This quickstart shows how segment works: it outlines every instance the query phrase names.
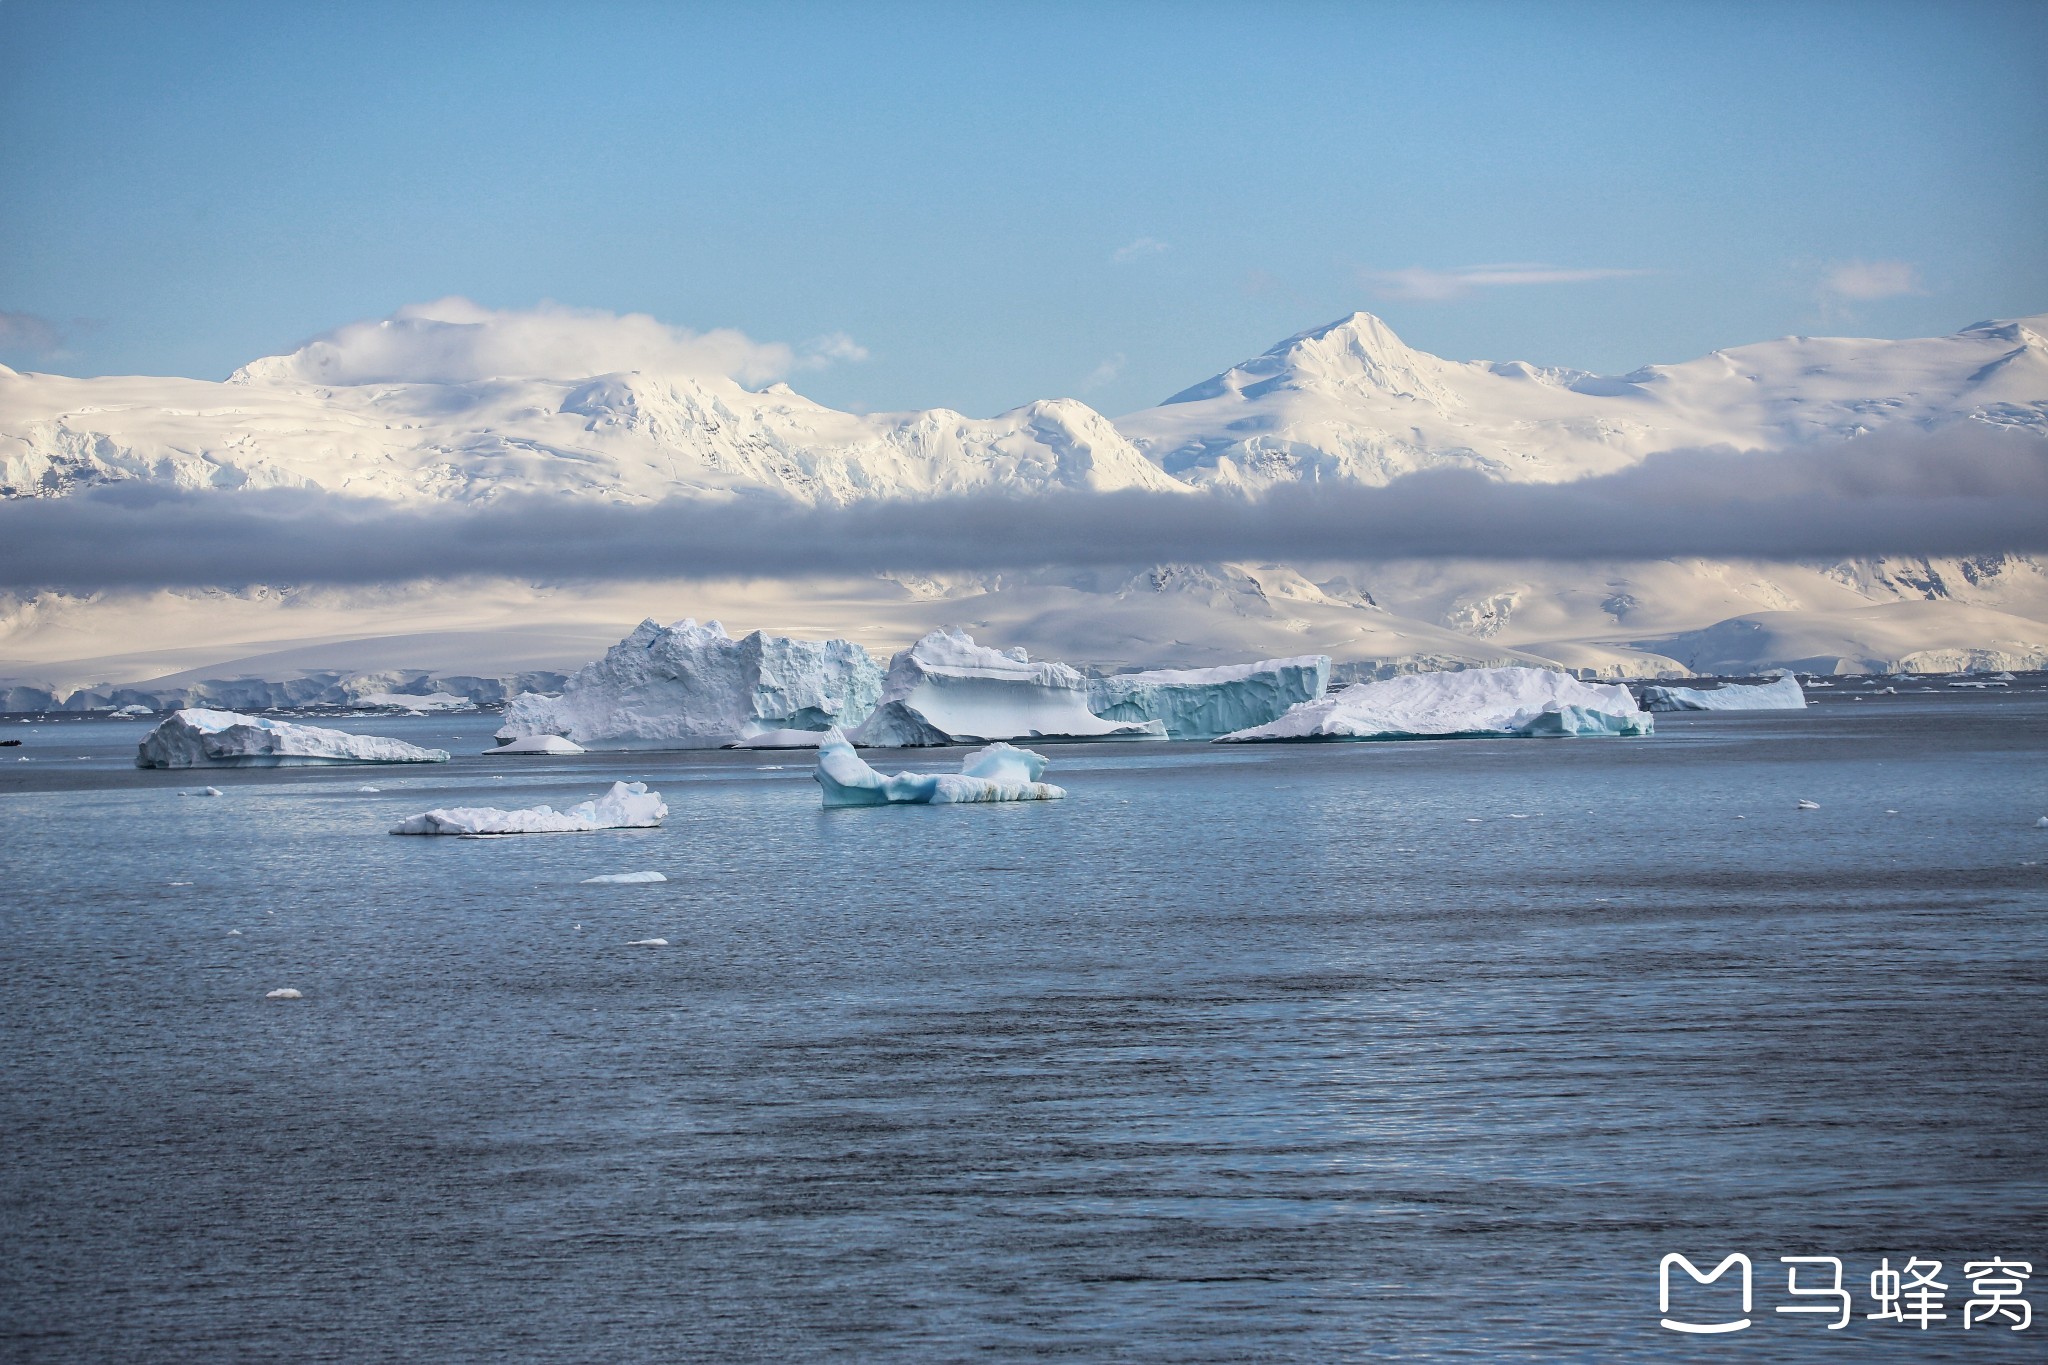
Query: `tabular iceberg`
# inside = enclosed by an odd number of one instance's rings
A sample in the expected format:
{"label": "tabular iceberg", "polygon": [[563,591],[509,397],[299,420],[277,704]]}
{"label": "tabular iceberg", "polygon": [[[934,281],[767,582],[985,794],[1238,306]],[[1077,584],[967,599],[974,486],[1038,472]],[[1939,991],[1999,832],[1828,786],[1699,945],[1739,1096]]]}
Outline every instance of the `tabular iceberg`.
{"label": "tabular iceberg", "polygon": [[1712,689],[1700,689],[1655,685],[1643,688],[1642,703],[1644,710],[1654,712],[1765,710],[1804,710],[1807,702],[1797,677],[1787,673],[1768,683],[1749,685],[1734,684]]}
{"label": "tabular iceberg", "polygon": [[1031,662],[1021,648],[1005,652],[977,645],[966,632],[950,627],[931,632],[893,658],[874,713],[851,734],[852,743],[870,747],[910,747],[1019,738],[1066,739],[1122,737],[1165,738],[1165,727],[1153,720],[1135,723],[1101,719],[1088,709],[1088,681],[1075,669],[1058,662]]}
{"label": "tabular iceberg", "polygon": [[1376,682],[1356,684],[1329,697],[1297,705],[1278,720],[1223,736],[1221,742],[1308,740],[1358,740],[1453,737],[1626,736],[1651,734],[1653,721],[1621,686],[1585,683],[1563,673],[1531,668],[1495,668],[1409,675]]}
{"label": "tabular iceberg", "polygon": [[146,768],[181,768],[201,766],[274,766],[290,764],[448,762],[448,751],[423,748],[389,738],[354,735],[341,731],[228,712],[203,709],[182,709],[169,716],[139,744],[135,766]]}
{"label": "tabular iceberg", "polygon": [[896,804],[938,804],[1061,799],[1067,794],[1062,788],[1039,781],[1047,762],[1043,755],[998,742],[965,756],[960,775],[900,773],[885,777],[860,758],[844,735],[834,729],[820,746],[815,776],[823,791],[823,803],[826,808]]}
{"label": "tabular iceberg", "polygon": [[716,620],[703,625],[687,618],[666,629],[648,619],[601,658],[572,674],[558,697],[523,694],[507,706],[498,736],[507,740],[552,733],[583,745],[667,749],[716,748],[766,730],[822,731],[835,724],[856,724],[873,709],[882,685],[882,670],[860,645],[845,640],[805,641],[755,632],[734,641]]}
{"label": "tabular iceberg", "polygon": [[1159,721],[1172,739],[1208,739],[1274,721],[1296,704],[1321,698],[1327,686],[1331,665],[1329,656],[1315,655],[1204,669],[1149,671],[1092,679],[1088,683],[1089,709],[1103,719],[1127,722]]}
{"label": "tabular iceberg", "polygon": [[558,735],[550,734],[537,734],[511,740],[483,752],[483,756],[571,756],[584,754],[586,750]]}
{"label": "tabular iceberg", "polygon": [[545,805],[525,809],[469,808],[438,808],[404,820],[389,831],[395,835],[447,835],[470,836],[594,831],[603,829],[656,827],[669,812],[659,793],[649,791],[644,783],[615,782],[605,795],[558,812]]}

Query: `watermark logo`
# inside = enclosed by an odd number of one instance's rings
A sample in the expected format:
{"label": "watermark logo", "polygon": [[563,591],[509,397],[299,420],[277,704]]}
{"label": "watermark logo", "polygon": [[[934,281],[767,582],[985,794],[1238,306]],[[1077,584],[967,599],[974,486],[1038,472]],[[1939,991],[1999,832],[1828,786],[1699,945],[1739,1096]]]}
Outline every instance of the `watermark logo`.
{"label": "watermark logo", "polygon": [[[1660,1260],[1658,1301],[1662,1327],[1683,1334],[1718,1335],[1741,1331],[1753,1326],[1753,1265],[1747,1254],[1731,1252],[1706,1273],[1684,1255],[1672,1252]],[[1951,1287],[1940,1260],[1911,1255],[1895,1270],[1891,1257],[1884,1257],[1867,1278],[1872,1309],[1862,1319],[1925,1331],[1951,1320],[1948,1293]],[[2033,1314],[2025,1295],[2032,1270],[2030,1262],[1995,1256],[1989,1260],[1964,1262],[1961,1276],[1970,1282],[1960,1315],[1962,1331],[1985,1327],[2019,1331],[2030,1328]],[[1786,1273],[1785,1303],[1773,1306],[1774,1315],[1827,1315],[1826,1331],[1842,1331],[1857,1319],[1844,1261],[1832,1255],[1779,1256]],[[1700,1287],[1714,1287],[1724,1307],[1717,1313],[1688,1308],[1683,1316],[1672,1316],[1674,1269],[1682,1270],[1692,1285],[1676,1280],[1689,1299],[1700,1299]],[[1740,1316],[1736,1316],[1733,1299],[1738,1295]]]}

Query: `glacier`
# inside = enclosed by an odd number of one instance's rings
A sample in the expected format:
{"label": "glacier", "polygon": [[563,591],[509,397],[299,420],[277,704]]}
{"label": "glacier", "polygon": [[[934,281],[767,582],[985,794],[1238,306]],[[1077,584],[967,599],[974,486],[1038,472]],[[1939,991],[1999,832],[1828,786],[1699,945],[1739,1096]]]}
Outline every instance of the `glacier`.
{"label": "glacier", "polygon": [[1332,661],[1324,654],[1212,668],[1144,671],[1091,679],[1087,685],[1091,712],[1104,719],[1125,722],[1158,721],[1173,739],[1208,739],[1274,721],[1296,704],[1322,698],[1328,684]]}
{"label": "glacier", "polygon": [[1652,734],[1653,722],[1623,686],[1586,683],[1557,671],[1522,668],[1493,668],[1411,675],[1356,684],[1326,698],[1298,704],[1276,721],[1224,735],[1219,742],[1487,737],[1630,736]]}
{"label": "glacier", "polygon": [[914,747],[1013,739],[1165,738],[1166,728],[1157,721],[1127,722],[1101,719],[1090,710],[1088,680],[1063,662],[1031,662],[1022,648],[1001,651],[978,644],[958,627],[945,627],[929,633],[893,658],[874,711],[849,737],[862,747]]}
{"label": "glacier", "polygon": [[546,805],[512,810],[493,808],[437,808],[404,820],[389,831],[395,835],[441,835],[474,836],[595,831],[614,828],[642,828],[659,826],[669,813],[661,795],[640,782],[615,782],[606,795],[557,811]]}
{"label": "glacier", "polygon": [[1655,685],[1644,687],[1642,694],[1643,709],[1653,712],[1778,710],[1803,710],[1808,703],[1796,676],[1786,673],[1768,684],[1732,684],[1710,689]]}
{"label": "glacier", "polygon": [[857,724],[872,711],[881,691],[883,672],[863,647],[847,640],[805,641],[755,631],[735,641],[717,620],[701,625],[687,617],[665,629],[649,618],[598,660],[571,674],[558,697],[524,693],[507,705],[498,738],[512,740],[552,734],[582,745],[663,749],[717,748],[775,730],[823,731],[836,724]]}
{"label": "glacier", "polygon": [[378,763],[449,762],[450,754],[446,750],[421,748],[395,739],[356,735],[337,730],[224,711],[182,708],[165,719],[138,745],[137,768],[184,768],[202,766],[268,766],[329,763]]}
{"label": "glacier", "polygon": [[920,774],[905,772],[886,777],[861,759],[847,738],[835,728],[821,743],[814,776],[822,789],[823,806],[830,808],[907,804],[944,804],[1062,799],[1067,793],[1060,787],[1039,781],[1047,762],[1043,755],[999,742],[971,752],[963,760],[960,774]]}

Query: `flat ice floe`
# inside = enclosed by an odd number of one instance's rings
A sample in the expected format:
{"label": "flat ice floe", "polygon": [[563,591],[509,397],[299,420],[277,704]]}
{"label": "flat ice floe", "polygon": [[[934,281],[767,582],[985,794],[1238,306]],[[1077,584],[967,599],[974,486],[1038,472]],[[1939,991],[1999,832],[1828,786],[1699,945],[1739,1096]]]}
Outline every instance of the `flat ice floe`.
{"label": "flat ice floe", "polygon": [[978,645],[965,631],[950,626],[930,633],[892,658],[875,711],[850,735],[852,743],[868,747],[910,747],[1015,739],[1165,738],[1166,728],[1157,721],[1124,722],[1101,719],[1089,709],[1088,680],[1075,669],[1060,662],[1032,662],[1021,648],[1004,651]]}
{"label": "flat ice floe", "polygon": [[1314,655],[1228,666],[1185,670],[1156,670],[1091,679],[1088,684],[1089,707],[1094,714],[1106,720],[1139,723],[1158,720],[1173,739],[1208,739],[1274,721],[1294,705],[1323,696],[1332,664],[1328,656]]}
{"label": "flat ice floe", "polygon": [[644,783],[615,783],[605,795],[558,812],[546,805],[512,810],[485,807],[435,809],[407,819],[390,829],[393,835],[438,835],[477,836],[594,831],[603,829],[658,827],[669,812],[659,793],[649,791]]}
{"label": "flat ice floe", "polygon": [[279,988],[267,992],[265,998],[271,1000],[298,1000],[303,998],[302,992],[294,988]]}
{"label": "flat ice floe", "polygon": [[334,763],[392,763],[447,762],[451,758],[446,750],[421,748],[395,739],[356,735],[337,730],[223,711],[189,708],[172,713],[139,744],[135,766],[146,768],[180,768],[204,766],[267,766]]}
{"label": "flat ice floe", "polygon": [[604,655],[567,678],[559,698],[524,693],[507,706],[499,738],[557,734],[581,745],[659,749],[715,748],[741,741],[750,731],[789,730],[821,731],[833,725],[858,723],[873,708],[882,682],[881,669],[860,645],[844,640],[806,641],[754,632],[734,641],[717,620],[701,625],[687,618],[666,629],[648,619]]}
{"label": "flat ice floe", "polygon": [[1534,668],[1490,668],[1409,675],[1354,685],[1325,698],[1296,705],[1276,721],[1223,736],[1219,742],[1314,740],[1371,740],[1466,737],[1630,736],[1651,734],[1654,723],[1624,686],[1585,683],[1564,673]]}
{"label": "flat ice floe", "polygon": [[1643,709],[1653,712],[1776,710],[1804,710],[1807,702],[1798,679],[1789,673],[1765,684],[1732,684],[1710,689],[1655,685],[1645,687],[1642,696]]}
{"label": "flat ice floe", "polygon": [[580,885],[618,885],[663,883],[668,880],[665,875],[657,871],[642,871],[638,872],[606,874],[581,879]]}
{"label": "flat ice floe", "polygon": [[558,735],[550,734],[537,734],[517,738],[482,752],[484,756],[572,756],[587,753],[584,748]]}
{"label": "flat ice floe", "polygon": [[815,776],[823,791],[823,805],[828,808],[904,804],[943,804],[1061,799],[1067,794],[1062,788],[1039,781],[1047,762],[1043,755],[995,742],[966,756],[960,774],[918,774],[905,772],[886,777],[862,760],[849,741],[835,729],[820,747]]}

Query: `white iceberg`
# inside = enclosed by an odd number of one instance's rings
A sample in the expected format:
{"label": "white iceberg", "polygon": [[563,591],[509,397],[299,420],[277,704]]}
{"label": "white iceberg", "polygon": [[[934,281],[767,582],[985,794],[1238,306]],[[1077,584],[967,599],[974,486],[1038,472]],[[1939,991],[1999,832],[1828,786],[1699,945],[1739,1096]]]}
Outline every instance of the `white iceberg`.
{"label": "white iceberg", "polygon": [[584,748],[558,735],[552,734],[535,734],[508,741],[484,752],[484,756],[522,756],[541,755],[570,756],[583,754],[587,752]]}
{"label": "white iceberg", "polygon": [[1311,740],[1363,740],[1459,737],[1628,736],[1651,734],[1654,723],[1624,687],[1586,682],[1552,670],[1510,667],[1416,674],[1354,685],[1328,697],[1296,705],[1278,720],[1223,736],[1220,742]]}
{"label": "white iceberg", "polygon": [[875,711],[849,736],[854,744],[871,747],[910,747],[1012,739],[1165,738],[1165,727],[1154,719],[1135,723],[1104,720],[1089,710],[1088,681],[1074,668],[1058,662],[1031,662],[1022,648],[1003,651],[977,645],[967,633],[949,626],[932,632],[893,657]]}
{"label": "white iceberg", "polygon": [[659,793],[649,791],[644,783],[615,782],[605,795],[558,812],[546,805],[509,811],[490,807],[435,809],[407,819],[390,829],[393,835],[441,835],[474,836],[597,831],[602,829],[656,827],[669,812]]}
{"label": "white iceberg", "polygon": [[869,715],[883,682],[880,668],[861,646],[847,640],[805,641],[755,632],[734,641],[716,620],[702,626],[687,618],[667,629],[648,619],[598,660],[572,674],[557,697],[523,694],[507,705],[499,738],[557,734],[582,745],[668,749],[715,748],[736,742],[752,728],[822,731],[836,724],[853,724]]}
{"label": "white iceberg", "polygon": [[1796,804],[1796,808],[1802,810],[1817,810],[1821,808],[1819,803],[1813,801],[1808,799],[1799,799]]}
{"label": "white iceberg", "polygon": [[1173,739],[1208,739],[1274,721],[1294,705],[1320,698],[1326,690],[1331,666],[1329,656],[1314,655],[1203,669],[1147,671],[1092,679],[1088,682],[1089,709],[1100,718],[1124,722],[1159,721]]}
{"label": "white iceberg", "polygon": [[290,764],[448,762],[448,751],[422,748],[401,741],[235,713],[195,708],[177,710],[140,743],[135,765],[144,768],[181,768],[201,766],[273,766]]}
{"label": "white iceberg", "polygon": [[1808,705],[1797,676],[1787,673],[1766,684],[1732,684],[1710,689],[1654,685],[1643,688],[1642,703],[1644,710],[1654,712],[1780,710],[1802,710]]}
{"label": "white iceberg", "polygon": [[298,1000],[303,998],[302,992],[294,988],[278,988],[266,993],[265,998],[271,1000]]}
{"label": "white iceberg", "polygon": [[828,808],[896,804],[938,804],[1061,799],[1067,794],[1062,788],[1039,781],[1047,762],[1044,756],[1003,743],[994,743],[965,756],[960,774],[918,774],[905,772],[885,777],[861,759],[845,736],[835,729],[820,747],[814,776],[823,790],[823,805]]}
{"label": "white iceberg", "polygon": [[663,947],[670,946],[668,940],[664,938],[650,938],[639,940],[630,941],[624,946],[640,946]]}
{"label": "white iceberg", "polygon": [[657,871],[643,871],[627,873],[605,874],[582,879],[581,885],[618,885],[664,883],[668,880],[665,875]]}
{"label": "white iceberg", "polygon": [[112,712],[112,719],[137,719],[151,716],[156,713],[149,707],[139,704],[128,704]]}

